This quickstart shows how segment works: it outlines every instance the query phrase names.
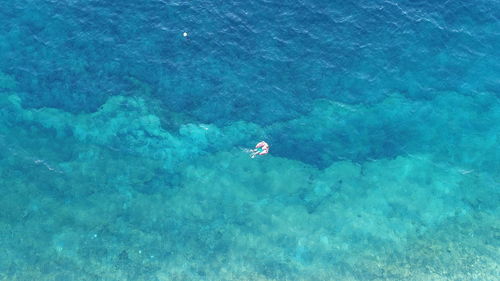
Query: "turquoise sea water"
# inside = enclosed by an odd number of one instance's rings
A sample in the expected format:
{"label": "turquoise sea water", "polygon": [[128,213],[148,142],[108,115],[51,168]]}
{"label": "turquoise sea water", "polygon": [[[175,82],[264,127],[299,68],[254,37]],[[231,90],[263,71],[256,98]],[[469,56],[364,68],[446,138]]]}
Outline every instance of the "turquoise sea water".
{"label": "turquoise sea water", "polygon": [[[0,280],[134,280],[155,281],[178,280],[498,280],[500,269],[500,8],[499,0],[458,1],[277,1],[59,0],[16,0],[0,2]],[[246,151],[263,139],[271,145],[270,154],[252,159]]]}

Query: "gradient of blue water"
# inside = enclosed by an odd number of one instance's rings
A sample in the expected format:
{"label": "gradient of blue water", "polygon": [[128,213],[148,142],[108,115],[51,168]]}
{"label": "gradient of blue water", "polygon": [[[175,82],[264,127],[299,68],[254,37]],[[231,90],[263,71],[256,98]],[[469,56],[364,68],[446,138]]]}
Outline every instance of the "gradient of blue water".
{"label": "gradient of blue water", "polygon": [[[135,87],[131,79],[138,79],[151,85],[153,95],[159,99],[168,110],[187,111],[193,120],[221,124],[236,120],[249,120],[261,124],[293,118],[309,110],[313,99],[324,97],[348,103],[368,103],[379,100],[389,93],[404,92],[414,99],[427,99],[438,90],[454,90],[470,94],[483,91],[498,92],[498,23],[499,5],[493,1],[470,3],[466,1],[450,1],[440,4],[424,1],[344,2],[291,1],[280,3],[261,1],[182,2],[148,1],[139,4],[134,1],[107,2],[83,1],[66,1],[58,3],[47,1],[12,1],[2,4],[3,43],[0,47],[2,69],[16,77],[25,96],[25,104],[36,107],[53,106],[73,112],[93,111],[111,95],[125,94]],[[267,102],[258,104],[254,101],[265,97]],[[181,38],[184,31],[189,32],[189,38]]]}
{"label": "gradient of blue water", "polygon": [[[2,5],[2,26],[5,38],[2,48],[2,68],[21,79],[23,90],[30,93],[29,103],[34,106],[57,105],[72,111],[89,111],[100,105],[105,97],[132,87],[126,77],[135,77],[155,85],[154,94],[163,98],[167,107],[195,107],[202,100],[215,103],[223,98],[230,102],[229,108],[206,116],[206,110],[197,108],[196,118],[213,121],[232,109],[241,118],[265,122],[287,118],[291,113],[263,108],[254,116],[251,97],[265,95],[272,101],[288,100],[287,106],[300,112],[304,103],[316,97],[328,97],[349,102],[368,102],[378,99],[388,91],[405,90],[412,86],[439,89],[464,89],[467,85],[474,90],[497,89],[493,74],[497,69],[492,57],[498,56],[496,29],[499,10],[496,1],[429,3],[425,1],[387,1],[374,5],[370,1],[327,3],[315,3],[291,1],[277,4],[265,1],[176,2],[148,1],[138,4],[134,1],[107,2],[83,1],[65,1],[58,3],[47,1],[10,1]],[[472,81],[463,81],[468,69],[463,66],[479,60],[492,69]],[[449,58],[435,58],[444,49]],[[191,35],[185,41],[180,36],[185,30]],[[413,72],[413,82],[404,76],[408,72]],[[54,99],[58,94],[65,93],[65,99]],[[42,95],[40,91],[52,93]],[[246,106],[253,110],[242,110]]]}
{"label": "gradient of blue water", "polygon": [[[186,123],[207,123],[222,127],[241,120],[256,123],[266,129],[273,155],[303,162],[322,169],[341,159],[359,162],[417,153],[435,153],[444,163],[479,168],[498,180],[498,150],[493,149],[485,161],[454,155],[448,158],[447,150],[463,149],[455,138],[440,137],[435,149],[433,136],[424,134],[434,127],[421,123],[427,117],[444,125],[452,110],[434,108],[439,102],[426,107],[427,102],[448,91],[462,95],[468,107],[462,111],[475,117],[462,117],[464,126],[449,131],[459,136],[465,127],[477,135],[494,135],[491,125],[499,122],[497,112],[487,115],[490,120],[481,120],[481,114],[500,99],[500,2],[496,0],[434,2],[430,1],[189,1],[146,0],[99,1],[91,0],[40,1],[16,0],[0,3],[0,70],[17,80],[16,90],[25,108],[51,107],[76,114],[96,112],[111,96],[134,96],[138,93],[159,103],[159,112],[181,112]],[[376,125],[373,119],[381,116],[376,113],[347,118],[345,127],[336,126],[316,137],[290,121],[310,114],[318,98],[356,107],[371,108],[396,92],[409,99],[393,111],[387,121]],[[72,158],[72,148],[65,148],[53,159]],[[165,128],[177,131],[179,123],[162,123]],[[10,145],[17,148],[30,144],[20,136],[19,143]],[[305,122],[304,127],[324,126]],[[283,272],[273,277],[285,278],[287,273]],[[479,140],[470,149],[481,146]],[[380,112],[392,112],[380,107]]]}

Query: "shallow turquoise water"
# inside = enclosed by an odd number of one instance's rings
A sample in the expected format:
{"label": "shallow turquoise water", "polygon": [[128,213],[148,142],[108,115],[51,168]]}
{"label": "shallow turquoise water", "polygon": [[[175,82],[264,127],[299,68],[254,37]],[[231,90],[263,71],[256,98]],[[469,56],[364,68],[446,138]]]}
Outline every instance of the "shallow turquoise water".
{"label": "shallow turquoise water", "polygon": [[[493,280],[500,275],[500,136],[500,1],[449,1],[439,4],[428,1],[182,1],[39,1],[17,0],[0,4],[0,250],[0,280]],[[246,151],[263,139],[271,145],[270,154],[252,159]]]}

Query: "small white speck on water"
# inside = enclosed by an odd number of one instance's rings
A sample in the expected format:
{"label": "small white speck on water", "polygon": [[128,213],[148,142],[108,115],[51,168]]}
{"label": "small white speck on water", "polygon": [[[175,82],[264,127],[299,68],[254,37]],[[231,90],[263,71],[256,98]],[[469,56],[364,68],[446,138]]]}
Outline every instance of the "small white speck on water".
{"label": "small white speck on water", "polygon": [[183,32],[183,37],[187,37],[188,35],[188,33],[187,32]]}

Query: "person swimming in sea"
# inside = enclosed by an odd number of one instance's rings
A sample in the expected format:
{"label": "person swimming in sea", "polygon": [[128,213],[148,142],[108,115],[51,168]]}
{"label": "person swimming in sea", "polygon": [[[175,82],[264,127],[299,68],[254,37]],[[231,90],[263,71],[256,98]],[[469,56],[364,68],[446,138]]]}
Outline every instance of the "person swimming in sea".
{"label": "person swimming in sea", "polygon": [[255,149],[250,150],[251,153],[250,157],[253,158],[254,158],[258,155],[264,155],[268,153],[269,151],[269,144],[264,141],[260,141],[255,147]]}

